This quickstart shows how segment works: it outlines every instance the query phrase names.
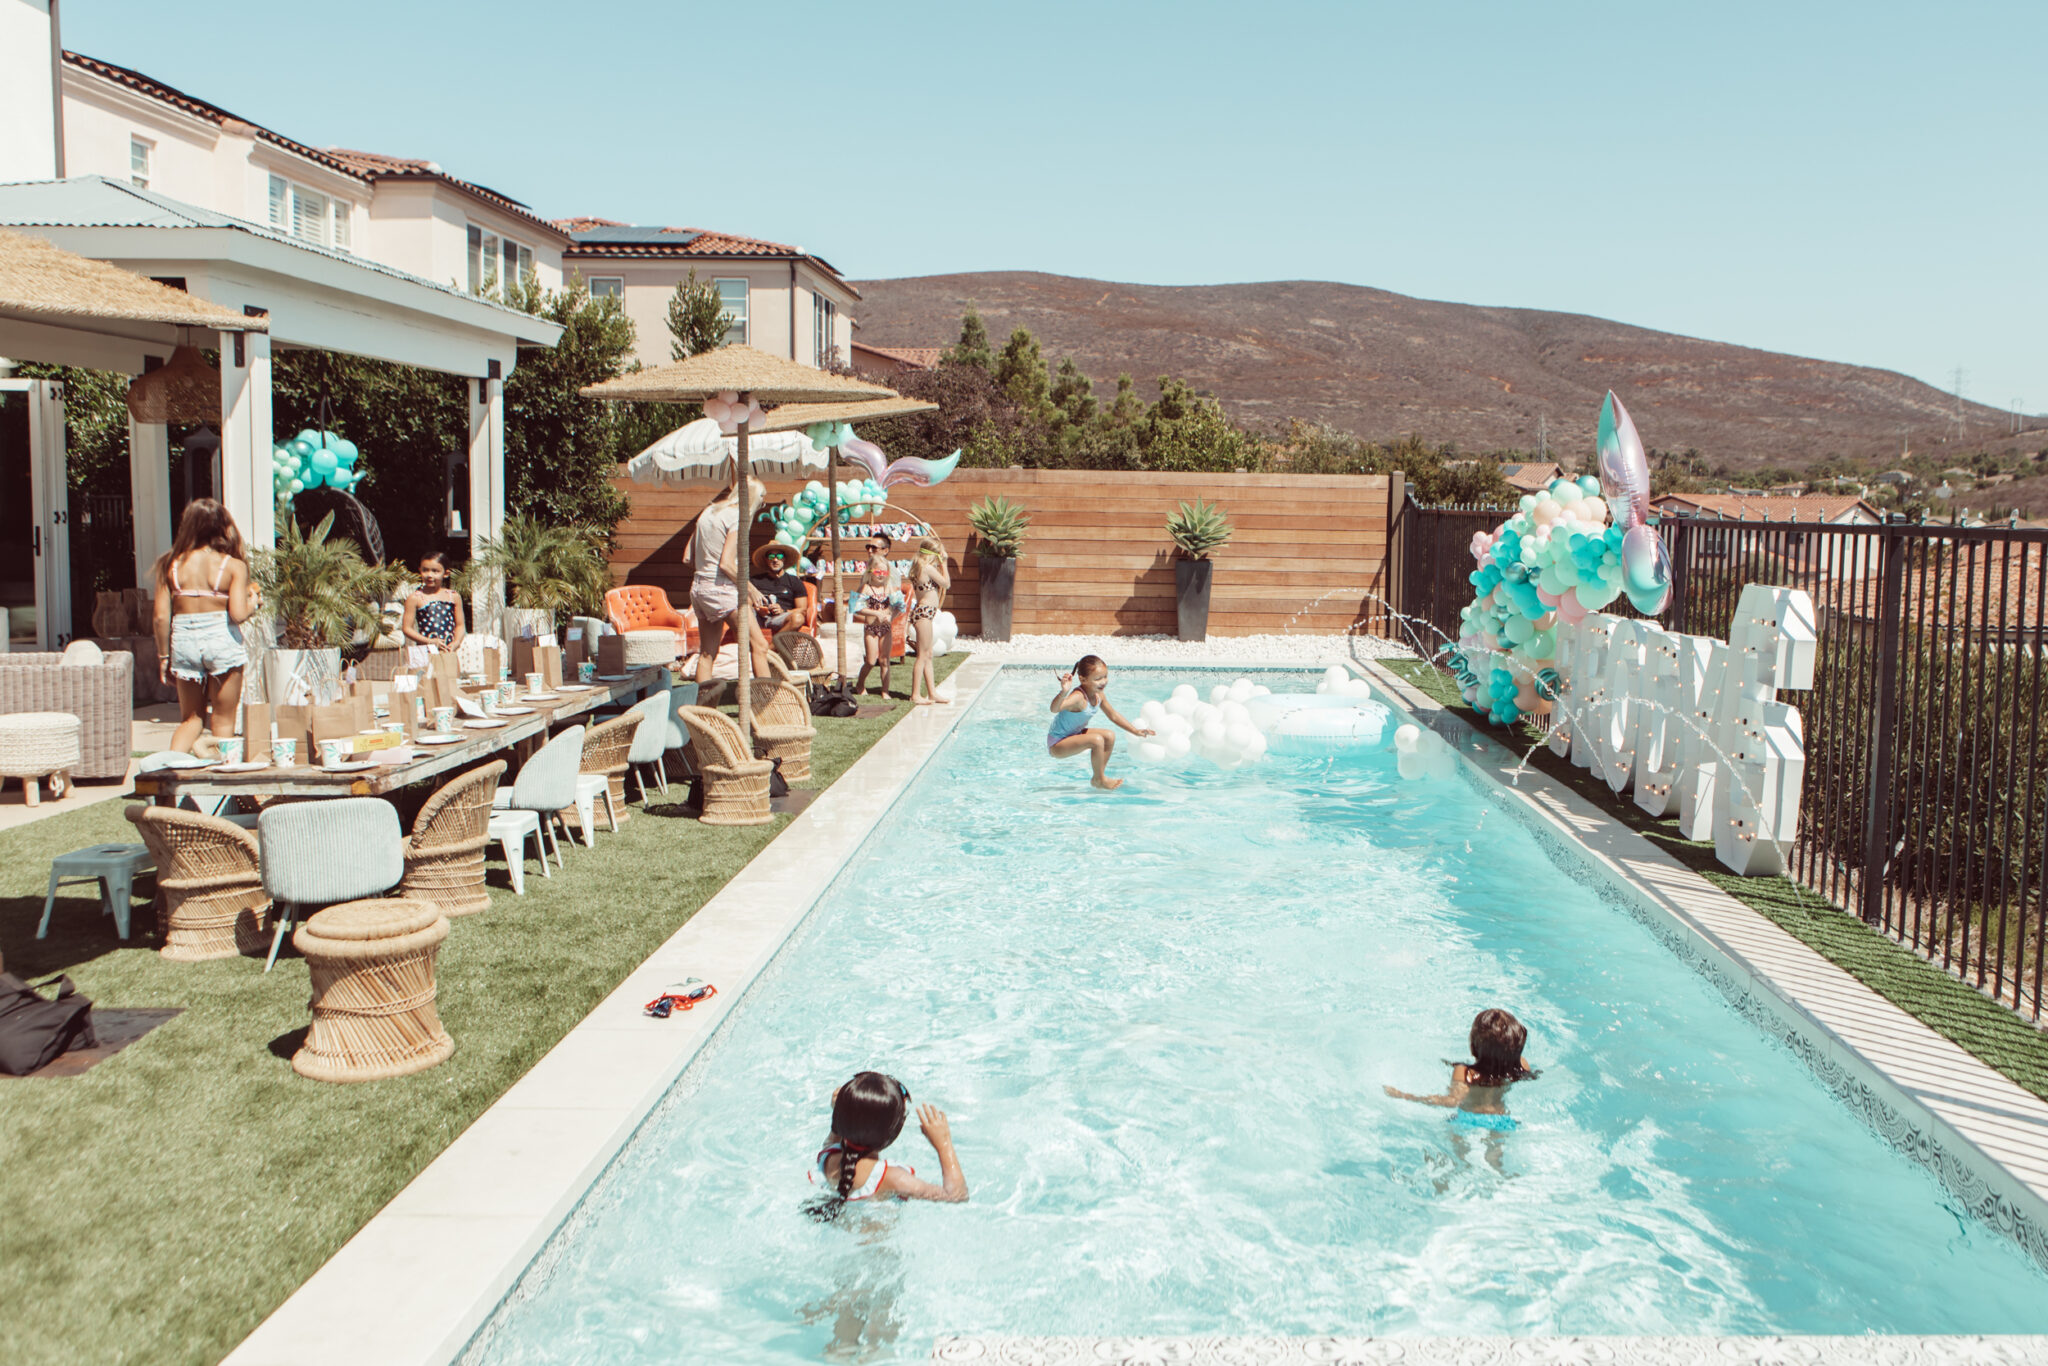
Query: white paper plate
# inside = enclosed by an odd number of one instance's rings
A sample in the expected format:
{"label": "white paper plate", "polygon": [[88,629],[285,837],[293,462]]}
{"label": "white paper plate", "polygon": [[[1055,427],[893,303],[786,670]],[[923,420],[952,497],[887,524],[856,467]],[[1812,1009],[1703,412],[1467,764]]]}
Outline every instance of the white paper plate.
{"label": "white paper plate", "polygon": [[422,734],[416,737],[414,743],[422,745],[439,746],[466,742],[467,737],[453,734]]}
{"label": "white paper plate", "polygon": [[565,684],[559,685],[559,691],[563,693],[574,693],[594,690],[593,685],[577,684]]}
{"label": "white paper plate", "polygon": [[535,708],[519,706],[501,706],[495,710],[494,715],[499,717],[510,716],[521,716],[535,714]]}
{"label": "white paper plate", "polygon": [[267,769],[272,766],[269,760],[260,761],[244,761],[232,763],[222,763],[217,766],[217,771],[223,773],[242,773],[253,772]]}
{"label": "white paper plate", "polygon": [[559,694],[545,692],[541,693],[526,693],[521,700],[528,702],[559,700]]}
{"label": "white paper plate", "polygon": [[376,762],[367,760],[347,762],[331,766],[322,765],[320,771],[330,773],[361,772],[376,767]]}
{"label": "white paper plate", "polygon": [[629,681],[634,676],[631,674],[626,674],[624,675],[598,675],[600,681],[613,682]]}
{"label": "white paper plate", "polygon": [[490,730],[500,728],[509,723],[502,720],[494,719],[474,719],[462,721],[462,728],[470,730]]}

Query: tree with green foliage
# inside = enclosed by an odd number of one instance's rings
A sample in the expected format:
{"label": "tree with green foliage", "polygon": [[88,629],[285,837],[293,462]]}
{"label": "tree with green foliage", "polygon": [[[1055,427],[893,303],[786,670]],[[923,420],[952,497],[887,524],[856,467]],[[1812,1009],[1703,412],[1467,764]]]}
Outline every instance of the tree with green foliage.
{"label": "tree with green foliage", "polygon": [[1050,399],[1060,425],[1078,432],[1094,420],[1098,406],[1093,390],[1093,382],[1083,373],[1071,356],[1062,358],[1051,387]]}
{"label": "tree with green foliage", "polygon": [[974,306],[970,302],[963,317],[958,343],[942,356],[942,363],[964,366],[985,372],[992,370],[993,360],[986,326]]}
{"label": "tree with green foliage", "polygon": [[507,506],[553,524],[591,526],[607,537],[627,510],[627,500],[612,487],[619,454],[621,418],[609,403],[580,398],[580,389],[620,374],[635,345],[634,329],[617,298],[593,299],[580,278],[561,290],[547,290],[530,279],[513,289],[513,305],[564,327],[555,347],[522,349],[519,364],[505,382]]}
{"label": "tree with green foliage", "polygon": [[1050,377],[1040,344],[1028,328],[1018,327],[1012,333],[995,364],[993,374],[998,386],[1026,420],[1049,424],[1054,412],[1050,398]]}
{"label": "tree with green foliage", "polygon": [[677,284],[667,307],[667,327],[671,337],[671,358],[678,361],[724,346],[733,318],[724,306],[714,281],[700,280],[693,267],[684,280]]}
{"label": "tree with green foliage", "polygon": [[1185,381],[1164,375],[1159,379],[1160,397],[1136,426],[1145,468],[1159,470],[1222,471],[1257,469],[1264,465],[1263,449],[1257,439],[1231,423],[1215,398],[1197,394]]}

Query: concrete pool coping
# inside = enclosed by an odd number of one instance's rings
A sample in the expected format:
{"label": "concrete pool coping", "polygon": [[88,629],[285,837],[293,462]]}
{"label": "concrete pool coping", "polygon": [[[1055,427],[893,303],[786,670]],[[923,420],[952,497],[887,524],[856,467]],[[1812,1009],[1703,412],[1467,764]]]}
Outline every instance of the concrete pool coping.
{"label": "concrete pool coping", "polygon": [[[920,709],[898,723],[225,1358],[229,1366],[324,1366],[325,1362],[436,1366],[456,1360],[840,872],[846,860],[917,776],[1001,668],[1033,662],[968,660],[956,671],[957,705]],[[1558,859],[1595,876],[1765,1030],[1788,1044],[1882,1136],[1929,1167],[1961,1200],[2043,1262],[2048,1212],[2048,1106],[1971,1057],[1551,778],[1518,766],[1514,755],[1383,668],[1355,659],[1352,665],[1447,740]],[[1880,1356],[1901,1362],[2048,1361],[2048,1337],[1672,1338],[1283,1338],[1007,1337],[942,1336],[933,1359],[1030,1364],[1325,1362],[1861,1362]],[[640,1006],[683,975],[715,981],[722,994],[699,1010],[654,1022]],[[1314,665],[1208,659],[1159,665],[1177,671],[1314,672]]]}

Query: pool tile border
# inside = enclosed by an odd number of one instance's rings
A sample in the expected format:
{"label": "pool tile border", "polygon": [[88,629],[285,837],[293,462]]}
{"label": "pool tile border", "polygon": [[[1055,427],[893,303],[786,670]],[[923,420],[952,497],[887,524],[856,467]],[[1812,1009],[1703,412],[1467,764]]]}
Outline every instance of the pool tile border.
{"label": "pool tile border", "polygon": [[1426,725],[1452,743],[1469,765],[1467,779],[1483,783],[1560,863],[1641,923],[1720,991],[1744,1017],[1786,1046],[1885,1142],[1924,1167],[1973,1215],[2008,1238],[2048,1274],[2048,1105],[1871,989],[1807,945],[1712,884],[1548,775],[1522,765],[1520,757],[1387,670],[1366,663],[1362,670]]}
{"label": "pool tile border", "polygon": [[[916,709],[893,727],[470,1126],[223,1360],[226,1366],[441,1366],[456,1359],[593,1184],[707,1043],[845,863],[958,724],[1001,664],[971,658],[954,671],[955,705]],[[721,994],[696,1010],[653,1021],[641,1009],[663,986],[687,975],[714,981]]]}
{"label": "pool tile border", "polygon": [[941,1337],[935,1345],[931,1361],[992,1366],[1564,1366],[1581,1363],[1592,1366],[1784,1366],[2026,1366],[2048,1359],[2048,1335],[1951,1337],[1505,1337],[1369,1338],[1347,1337]]}

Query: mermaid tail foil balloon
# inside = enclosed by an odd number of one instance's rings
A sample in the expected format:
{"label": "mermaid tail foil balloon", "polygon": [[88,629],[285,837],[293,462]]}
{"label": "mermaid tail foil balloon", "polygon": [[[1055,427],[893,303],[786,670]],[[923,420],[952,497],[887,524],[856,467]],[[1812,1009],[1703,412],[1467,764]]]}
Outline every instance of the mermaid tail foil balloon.
{"label": "mermaid tail foil balloon", "polygon": [[1649,616],[1661,612],[1669,596],[1672,569],[1664,542],[1647,524],[1650,511],[1650,477],[1645,449],[1633,421],[1619,399],[1610,391],[1606,395],[1600,415],[1597,443],[1600,485],[1617,524],[1625,527],[1620,552],[1626,595],[1637,610]]}
{"label": "mermaid tail foil balloon", "polygon": [[924,487],[943,482],[957,467],[962,453],[957,451],[942,459],[933,461],[917,457],[907,457],[890,462],[878,446],[855,437],[843,442],[840,447],[842,454],[867,469],[873,479],[885,488],[901,483]]}

